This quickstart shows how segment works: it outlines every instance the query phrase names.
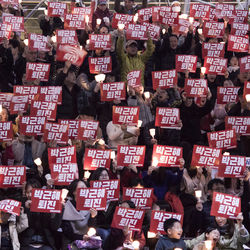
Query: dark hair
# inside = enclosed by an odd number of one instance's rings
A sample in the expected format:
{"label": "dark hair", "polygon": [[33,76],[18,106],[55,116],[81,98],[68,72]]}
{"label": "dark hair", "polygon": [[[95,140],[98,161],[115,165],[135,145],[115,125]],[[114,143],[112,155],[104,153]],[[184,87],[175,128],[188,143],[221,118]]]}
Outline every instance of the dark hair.
{"label": "dark hair", "polygon": [[157,200],[154,204],[160,207],[160,210],[163,210],[168,212],[172,212],[172,208],[170,204],[165,200]]}
{"label": "dark hair", "polygon": [[234,222],[235,221],[231,219],[227,219],[227,223],[224,226],[220,227],[217,223],[215,219],[215,221],[216,227],[220,233],[220,234],[229,237],[227,238],[232,238],[234,233],[235,227]]}
{"label": "dark hair", "polygon": [[87,186],[85,182],[83,180],[79,179],[74,179],[76,180],[72,181],[68,187],[69,193],[68,191],[68,196],[74,199],[74,194],[72,194],[76,191],[78,183],[81,182],[82,182]]}
{"label": "dark hair", "polygon": [[243,96],[243,95],[244,90],[242,86],[238,91],[238,96]]}
{"label": "dark hair", "polygon": [[30,180],[29,178],[25,186],[25,191],[27,191],[28,186],[31,186],[33,188],[41,188],[42,187],[41,183],[36,179],[32,178]]}
{"label": "dark hair", "polygon": [[208,190],[212,190],[214,184],[220,184],[224,186],[224,181],[220,179],[216,178],[214,179],[213,179],[209,181],[207,186],[208,188]]}
{"label": "dark hair", "polygon": [[212,226],[208,226],[205,231],[205,234],[209,233],[208,234],[213,231],[216,230],[220,231],[219,230],[217,227]]}
{"label": "dark hair", "polygon": [[172,228],[176,222],[180,223],[180,221],[179,220],[174,218],[170,218],[170,219],[164,221],[164,230],[167,234],[167,230]]}
{"label": "dark hair", "polygon": [[140,184],[142,186],[144,186],[143,180],[139,178],[132,178],[131,180],[130,178],[129,185],[131,187],[135,187]]}
{"label": "dark hair", "polygon": [[92,172],[92,173],[89,179],[92,181],[97,180],[99,180],[100,176],[103,171],[105,171],[109,174],[107,169],[105,168],[100,167],[98,168]]}
{"label": "dark hair", "polygon": [[169,38],[174,37],[178,40],[178,36],[174,34],[171,34],[169,37]]}
{"label": "dark hair", "polygon": [[130,200],[123,200],[125,201],[121,201],[120,204],[120,205],[124,203],[127,203],[128,204],[130,208],[135,209],[136,208],[134,202]]}
{"label": "dark hair", "polygon": [[19,50],[20,48],[20,42],[18,40],[14,39],[10,39],[9,42],[10,46],[11,44],[13,48],[17,48],[17,46]]}

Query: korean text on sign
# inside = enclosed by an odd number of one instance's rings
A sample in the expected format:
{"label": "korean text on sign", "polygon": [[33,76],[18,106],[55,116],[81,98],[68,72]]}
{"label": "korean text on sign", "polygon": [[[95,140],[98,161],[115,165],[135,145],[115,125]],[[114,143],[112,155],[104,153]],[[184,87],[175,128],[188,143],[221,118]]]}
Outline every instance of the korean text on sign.
{"label": "korean text on sign", "polygon": [[153,88],[155,90],[158,88],[164,89],[169,88],[173,88],[177,83],[177,74],[176,70],[168,70],[164,71],[154,71],[152,72]]}
{"label": "korean text on sign", "polygon": [[22,187],[22,185],[25,181],[26,179],[26,167],[24,166],[0,166],[0,187],[3,188],[18,187]]}
{"label": "korean text on sign", "polygon": [[123,82],[114,82],[110,83],[102,83],[101,86],[101,100],[102,102],[106,101],[121,100],[125,100],[126,98],[126,94],[125,83]]}
{"label": "korean text on sign", "polygon": [[49,142],[54,140],[58,142],[56,143],[66,144],[68,141],[68,125],[53,123],[45,123],[44,132],[44,140],[45,142]]}
{"label": "korean text on sign", "polygon": [[155,125],[156,127],[167,128],[172,128],[179,129],[178,122],[180,119],[180,112],[178,108],[165,108],[157,107],[156,112]]}
{"label": "korean text on sign", "polygon": [[77,190],[77,194],[76,205],[77,210],[88,210],[92,208],[96,209],[97,210],[104,210],[106,209],[107,195],[106,189],[102,188],[81,188]]}
{"label": "korean text on sign", "polygon": [[213,194],[213,198],[211,210],[211,216],[217,216],[235,219],[241,211],[241,198],[236,196],[228,195],[223,193],[219,193],[214,191]]}
{"label": "korean text on sign", "polygon": [[84,161],[84,170],[94,170],[100,167],[107,168],[111,167],[110,166],[110,157],[111,151],[109,150],[90,149],[89,149],[87,149],[85,150]]}
{"label": "korean text on sign", "polygon": [[111,227],[121,229],[122,229],[123,231],[124,227],[128,227],[131,230],[136,231],[140,231],[142,227],[143,219],[144,219],[145,211],[143,210],[131,209],[119,207],[116,207],[115,214],[114,212],[113,220],[111,226]]}
{"label": "korean text on sign", "polygon": [[194,145],[193,150],[191,166],[208,166],[215,167],[220,165],[221,155],[222,157],[222,151],[221,149],[206,147],[204,146]]}
{"label": "korean text on sign", "polygon": [[61,213],[62,209],[62,200],[61,196],[62,192],[61,190],[49,189],[33,189],[32,191],[31,204],[30,211],[35,212],[54,213]]}
{"label": "korean text on sign", "polygon": [[250,135],[250,117],[246,117],[240,116],[241,117],[233,116],[226,116],[225,119],[225,128],[228,129],[235,129],[236,133],[236,134],[245,135]]}
{"label": "korean text on sign", "polygon": [[13,214],[17,216],[21,215],[20,214],[21,206],[21,202],[15,200],[9,199],[4,199],[6,200],[1,200],[0,203],[0,211],[3,211],[7,213]]}
{"label": "korean text on sign", "polygon": [[187,55],[176,55],[176,68],[177,72],[186,72],[188,69],[188,71],[193,73],[196,72],[197,62],[197,56]]}
{"label": "korean text on sign", "polygon": [[13,137],[12,121],[11,123],[11,121],[9,122],[0,122],[0,142],[9,141],[11,141]]}
{"label": "korean text on sign", "polygon": [[139,114],[139,107],[135,107],[119,106],[113,106],[113,110],[112,117],[113,124],[118,124],[122,125],[123,124],[132,125],[136,125],[138,124]]}
{"label": "korean text on sign", "polygon": [[27,116],[22,116],[20,119],[20,133],[26,135],[31,136],[42,135],[43,133],[43,129],[46,121],[46,117],[41,117],[35,116],[37,117]]}
{"label": "korean text on sign", "polygon": [[144,165],[145,151],[145,146],[126,146],[128,145],[121,146],[123,145],[118,145],[117,154],[117,165],[120,166],[126,166],[133,165],[140,166],[140,167]]}

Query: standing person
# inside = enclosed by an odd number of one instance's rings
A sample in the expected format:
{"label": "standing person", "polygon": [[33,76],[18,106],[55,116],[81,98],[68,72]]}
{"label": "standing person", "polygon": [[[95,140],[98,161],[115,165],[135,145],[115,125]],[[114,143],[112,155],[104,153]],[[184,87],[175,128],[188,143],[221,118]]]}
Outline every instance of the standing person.
{"label": "standing person", "polygon": [[146,8],[147,6],[147,0],[142,0],[142,6],[135,5],[135,4],[134,0],[124,0],[124,6],[120,4],[121,0],[115,0],[115,6],[114,8],[117,13],[125,14],[129,14],[134,15],[139,9]]}

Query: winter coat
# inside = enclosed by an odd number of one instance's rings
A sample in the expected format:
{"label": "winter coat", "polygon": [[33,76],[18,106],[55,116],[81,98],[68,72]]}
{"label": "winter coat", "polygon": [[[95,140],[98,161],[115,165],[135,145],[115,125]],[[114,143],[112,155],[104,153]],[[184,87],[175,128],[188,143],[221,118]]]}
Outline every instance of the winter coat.
{"label": "winter coat", "polygon": [[156,246],[155,250],[171,250],[176,248],[180,248],[184,250],[186,250],[187,249],[183,240],[181,239],[179,240],[175,239],[171,239],[167,236],[161,236],[156,245]]}
{"label": "winter coat", "polygon": [[104,20],[102,19],[105,17],[109,18],[110,20],[111,18],[111,13],[110,13],[108,8],[105,9],[105,11],[103,11],[99,8],[97,6],[97,8],[93,15],[92,22],[92,29],[94,30],[96,27],[96,21],[97,19],[101,19],[102,22],[101,22],[100,26],[105,24]]}
{"label": "winter coat", "polygon": [[144,53],[135,55],[136,56],[129,56],[129,55],[125,53],[123,45],[124,45],[124,38],[119,37],[117,42],[117,46],[116,50],[118,58],[120,62],[121,68],[121,81],[127,82],[127,76],[130,71],[138,70],[142,70],[142,75],[141,82],[143,86],[144,84],[144,79],[145,65],[148,60],[152,55],[154,51],[154,47],[153,43],[151,39],[148,39],[147,43],[147,47]]}

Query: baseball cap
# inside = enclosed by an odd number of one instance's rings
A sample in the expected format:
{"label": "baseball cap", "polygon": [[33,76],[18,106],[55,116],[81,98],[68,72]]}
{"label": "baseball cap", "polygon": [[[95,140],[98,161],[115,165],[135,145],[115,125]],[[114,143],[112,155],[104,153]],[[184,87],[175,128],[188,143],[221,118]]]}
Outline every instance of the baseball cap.
{"label": "baseball cap", "polygon": [[134,40],[128,40],[126,43],[126,47],[131,46],[133,44],[135,44],[137,47],[137,42]]}

